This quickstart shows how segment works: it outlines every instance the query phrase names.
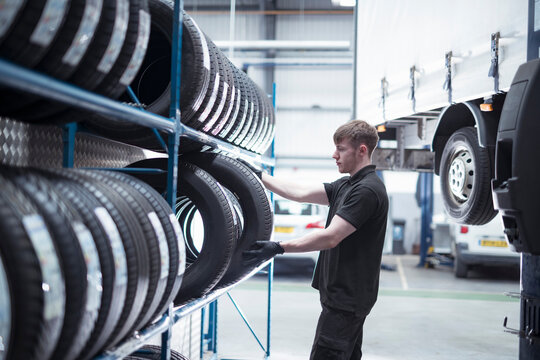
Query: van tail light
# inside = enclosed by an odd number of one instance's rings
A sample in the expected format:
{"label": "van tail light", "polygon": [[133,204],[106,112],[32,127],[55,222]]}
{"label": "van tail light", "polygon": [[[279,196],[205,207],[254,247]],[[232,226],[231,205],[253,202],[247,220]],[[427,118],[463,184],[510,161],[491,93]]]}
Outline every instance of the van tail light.
{"label": "van tail light", "polygon": [[324,229],[324,221],[322,220],[319,221],[310,223],[306,225],[306,229]]}
{"label": "van tail light", "polygon": [[467,234],[469,230],[468,226],[461,226],[460,229],[460,233],[465,234]]}

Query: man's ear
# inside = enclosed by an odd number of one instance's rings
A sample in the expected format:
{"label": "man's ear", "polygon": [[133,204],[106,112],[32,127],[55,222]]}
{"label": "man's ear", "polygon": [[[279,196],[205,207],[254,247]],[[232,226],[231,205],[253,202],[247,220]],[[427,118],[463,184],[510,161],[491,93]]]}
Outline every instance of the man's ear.
{"label": "man's ear", "polygon": [[364,155],[364,154],[367,155],[368,151],[367,146],[364,144],[360,144],[357,149],[359,152],[359,154]]}

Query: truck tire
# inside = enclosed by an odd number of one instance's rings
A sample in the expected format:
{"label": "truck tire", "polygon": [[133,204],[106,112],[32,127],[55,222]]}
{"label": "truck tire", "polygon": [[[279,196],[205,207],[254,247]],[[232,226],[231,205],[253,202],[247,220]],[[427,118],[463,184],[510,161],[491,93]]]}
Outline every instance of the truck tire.
{"label": "truck tire", "polygon": [[474,225],[480,225],[488,223],[498,213],[493,207],[491,187],[491,181],[493,170],[493,159],[488,150],[479,146],[476,130],[472,127],[465,127],[456,131],[449,139],[444,148],[441,158],[440,180],[445,209],[449,215],[458,223]]}
{"label": "truck tire", "polygon": [[468,269],[468,265],[465,263],[463,261],[459,255],[459,253],[457,253],[454,259],[454,271],[455,277],[460,278],[465,278],[467,277]]}

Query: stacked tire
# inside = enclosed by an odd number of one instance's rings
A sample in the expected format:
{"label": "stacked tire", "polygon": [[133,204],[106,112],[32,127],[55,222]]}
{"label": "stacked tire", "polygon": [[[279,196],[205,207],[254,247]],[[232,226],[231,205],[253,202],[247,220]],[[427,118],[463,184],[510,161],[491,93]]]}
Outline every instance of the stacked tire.
{"label": "stacked tire", "polygon": [[[0,19],[7,20],[0,25],[0,57],[36,70],[99,94],[132,102],[126,91],[129,84],[145,109],[165,117],[169,117],[173,11],[174,3],[168,0],[28,0],[9,2],[0,9]],[[267,151],[275,132],[275,121],[273,108],[267,95],[242,71],[235,67],[187,14],[183,13],[181,104],[182,122],[188,126],[235,145],[257,153]],[[0,88],[0,115],[23,121],[49,123],[83,122],[86,128],[98,134],[127,143],[155,150],[162,150],[160,143],[151,129],[123,121],[106,118],[84,111],[75,110],[64,105],[6,88]],[[182,146],[181,151],[186,152],[193,150],[193,146]]]}
{"label": "stacked tire", "polygon": [[[118,98],[131,83],[138,71],[144,58],[150,34],[150,17],[147,0],[23,0],[6,2],[0,9],[0,57],[56,78],[109,97]],[[57,122],[80,121],[80,114],[74,112],[64,105],[24,93],[16,93],[13,89],[2,88],[0,92],[0,111],[2,115],[25,121]]]}
{"label": "stacked tire", "polygon": [[[176,305],[181,305],[206,294],[212,290],[233,284],[253,270],[253,266],[246,266],[243,262],[242,253],[253,245],[256,240],[270,240],[273,227],[273,215],[267,194],[260,180],[246,165],[235,159],[213,152],[182,154],[179,159],[178,172],[178,187],[175,210],[185,240],[186,256],[186,269],[181,287],[174,301]],[[137,175],[161,193],[166,192],[164,174]],[[149,159],[133,164],[133,167],[147,167],[167,169],[167,159]]]}
{"label": "stacked tire", "polygon": [[[144,346],[136,352],[130,355],[125,358],[127,360],[142,360],[146,359],[155,360],[160,360],[162,359],[161,355],[162,351],[161,347],[153,345]],[[189,360],[188,358],[181,354],[171,349],[171,360]]]}
{"label": "stacked tire", "polygon": [[0,331],[8,359],[88,359],[103,350],[111,347],[153,321],[165,311],[176,295],[181,284],[185,263],[184,245],[179,225],[170,208],[159,194],[146,184],[129,176],[111,172],[80,170],[37,170],[0,167],[0,186],[3,190],[0,196],[0,231],[3,239],[0,243],[0,287],[5,290],[0,295],[0,312],[9,316],[0,320]]}
{"label": "stacked tire", "polygon": [[[268,97],[245,73],[234,66],[230,61],[201,30],[189,15],[184,12],[183,17],[181,79],[180,99],[181,121],[190,127],[251,151],[262,153],[268,148],[275,133],[274,127],[275,121],[273,107]],[[168,117],[169,113],[171,84],[170,79],[172,40],[173,2],[165,0],[149,0],[149,9],[152,19],[150,40],[143,64],[132,84],[133,90],[146,110]],[[91,121],[86,125],[96,132],[121,141],[156,150],[161,150],[161,146],[153,133],[146,128],[123,122]],[[124,100],[129,101],[129,97],[124,96]]]}

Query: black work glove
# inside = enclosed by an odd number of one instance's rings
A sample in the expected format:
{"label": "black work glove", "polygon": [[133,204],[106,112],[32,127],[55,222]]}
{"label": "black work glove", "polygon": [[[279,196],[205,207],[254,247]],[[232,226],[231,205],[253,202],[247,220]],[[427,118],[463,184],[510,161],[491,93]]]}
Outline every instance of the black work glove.
{"label": "black work glove", "polygon": [[250,249],[243,252],[243,265],[250,266],[259,264],[273,257],[278,254],[283,254],[284,250],[282,246],[277,242],[271,241],[256,241],[254,245]]}
{"label": "black work glove", "polygon": [[239,158],[237,160],[250,169],[258,178],[262,180],[262,170],[255,167],[251,164],[248,162],[244,160]]}

